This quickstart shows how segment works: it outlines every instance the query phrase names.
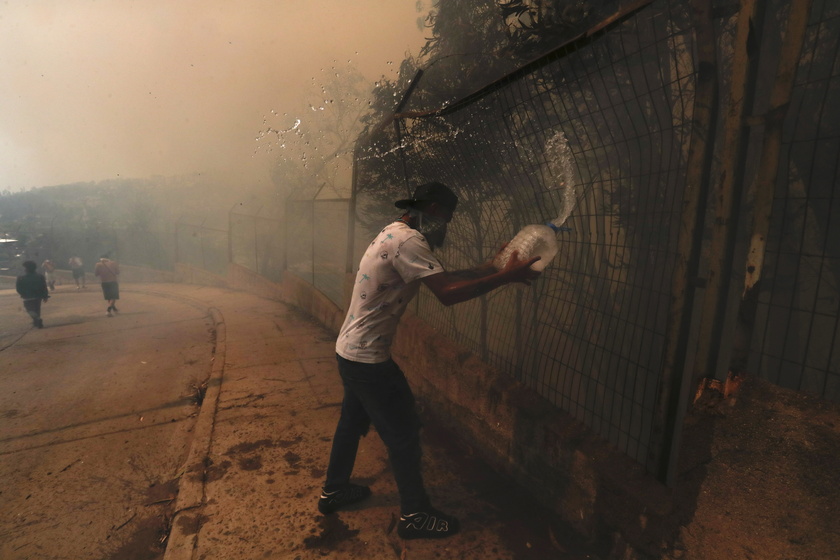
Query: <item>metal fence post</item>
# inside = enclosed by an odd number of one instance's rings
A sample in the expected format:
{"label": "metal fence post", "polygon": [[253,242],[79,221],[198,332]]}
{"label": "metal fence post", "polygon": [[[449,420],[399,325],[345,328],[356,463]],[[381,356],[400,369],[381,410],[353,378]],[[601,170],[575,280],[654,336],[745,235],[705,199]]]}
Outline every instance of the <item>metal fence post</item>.
{"label": "metal fence post", "polygon": [[260,264],[258,240],[258,224],[260,208],[257,213],[253,218],[254,249],[255,263],[255,269],[259,274],[261,271]]}
{"label": "metal fence post", "polygon": [[745,330],[744,342],[748,347],[735,349],[743,353],[749,352],[755,320],[756,302],[759,295],[759,283],[762,277],[765,254],[775,194],[775,188],[780,162],[783,126],[791,98],[796,70],[800,59],[812,5],[811,0],[804,0],[800,2],[791,2],[786,29],[783,35],[779,62],[767,112],[762,118],[765,127],[758,171],[753,179],[754,205],[748,252],[746,256],[744,286],[741,295],[739,315],[743,320],[741,326]]}
{"label": "metal fence post", "polygon": [[669,314],[662,382],[659,391],[653,436],[659,439],[659,445],[651,445],[651,450],[659,453],[658,457],[651,457],[649,467],[660,480],[671,486],[675,478],[686,393],[690,385],[687,381],[686,358],[695,292],[699,286],[698,270],[702,236],[702,227],[713,153],[718,106],[718,89],[716,44],[711,0],[693,0],[694,17],[699,73],[697,82],[692,135],[686,174],[687,180],[682,206],[681,224],[678,241],[678,258],[675,264],[671,285],[672,302]]}
{"label": "metal fence post", "polygon": [[756,0],[744,0],[739,10],[731,69],[728,101],[720,150],[720,178],[714,190],[715,214],[710,248],[708,282],[703,309],[703,320],[700,331],[696,361],[692,381],[702,378],[714,378],[719,374],[716,370],[722,350],[727,352],[730,347],[721,348],[721,337],[727,321],[727,313],[741,202],[744,186],[747,146],[749,138],[745,120],[747,115],[751,114],[753,105],[760,38],[764,12],[763,3]]}
{"label": "metal fence post", "polygon": [[181,217],[179,216],[174,225],[174,234],[175,238],[174,249],[174,259],[176,264],[180,262],[179,239],[180,231],[180,221]]}
{"label": "metal fence post", "polygon": [[227,237],[228,245],[228,263],[234,263],[233,248],[233,209],[236,205],[236,203],[229,209],[228,216],[228,233]]}

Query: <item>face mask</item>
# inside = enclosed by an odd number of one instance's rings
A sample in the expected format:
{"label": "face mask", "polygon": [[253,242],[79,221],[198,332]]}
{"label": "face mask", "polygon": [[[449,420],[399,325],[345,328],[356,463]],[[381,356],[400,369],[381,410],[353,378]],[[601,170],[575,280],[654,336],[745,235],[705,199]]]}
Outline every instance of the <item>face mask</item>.
{"label": "face mask", "polygon": [[414,220],[415,224],[414,228],[425,237],[432,250],[438,247],[441,247],[446,237],[448,225],[446,221],[437,219],[417,210],[411,210],[410,215]]}

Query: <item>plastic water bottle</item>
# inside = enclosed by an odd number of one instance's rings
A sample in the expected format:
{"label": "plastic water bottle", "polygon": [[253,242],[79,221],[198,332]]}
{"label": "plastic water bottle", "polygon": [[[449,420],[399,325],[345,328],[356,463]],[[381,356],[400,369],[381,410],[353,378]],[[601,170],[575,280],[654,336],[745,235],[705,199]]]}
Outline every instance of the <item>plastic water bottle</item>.
{"label": "plastic water bottle", "polygon": [[526,225],[493,260],[493,266],[500,271],[508,262],[513,252],[518,251],[518,260],[528,260],[539,255],[540,260],[532,264],[530,269],[541,272],[555,256],[559,250],[559,245],[557,239],[557,233],[561,231],[571,231],[570,228],[556,226],[549,221],[545,225],[539,224]]}

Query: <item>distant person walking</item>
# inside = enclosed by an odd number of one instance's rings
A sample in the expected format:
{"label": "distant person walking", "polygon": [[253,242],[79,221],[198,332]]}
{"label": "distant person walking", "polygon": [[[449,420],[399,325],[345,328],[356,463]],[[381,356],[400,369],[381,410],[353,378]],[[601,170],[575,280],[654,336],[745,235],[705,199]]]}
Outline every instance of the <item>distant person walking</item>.
{"label": "distant person walking", "polygon": [[118,263],[103,256],[95,266],[94,273],[100,280],[104,298],[109,304],[107,311],[107,316],[112,317],[112,312],[117,313],[118,311],[115,304],[116,300],[120,300],[119,293],[119,286],[118,282],[119,268]]}
{"label": "distant person walking", "polygon": [[33,326],[39,328],[43,328],[43,322],[41,318],[41,303],[46,301],[50,298],[45,276],[36,272],[37,264],[33,261],[26,261],[22,263],[26,274],[17,277],[16,284],[16,290],[23,300],[24,308],[33,320]]}
{"label": "distant person walking", "polygon": [[86,288],[86,284],[85,273],[82,259],[77,256],[69,258],[68,264],[72,272],[73,278],[77,286],[77,290]]}
{"label": "distant person walking", "polygon": [[50,259],[46,259],[42,264],[42,268],[44,271],[44,275],[48,286],[50,290],[55,291],[55,266]]}

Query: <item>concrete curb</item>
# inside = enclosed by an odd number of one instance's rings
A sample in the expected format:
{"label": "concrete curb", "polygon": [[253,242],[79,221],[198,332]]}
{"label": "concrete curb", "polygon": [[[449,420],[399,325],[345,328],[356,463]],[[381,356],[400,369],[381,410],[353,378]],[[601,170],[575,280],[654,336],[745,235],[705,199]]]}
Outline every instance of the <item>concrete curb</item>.
{"label": "concrete curb", "polygon": [[216,335],[214,355],[212,359],[212,366],[205,393],[195,426],[193,439],[187,459],[181,471],[178,496],[163,560],[192,560],[197,543],[198,529],[195,516],[191,517],[188,514],[203,506],[206,462],[210,450],[225,364],[226,350],[226,328],[224,318],[218,309],[210,307],[209,311],[213,322]]}

